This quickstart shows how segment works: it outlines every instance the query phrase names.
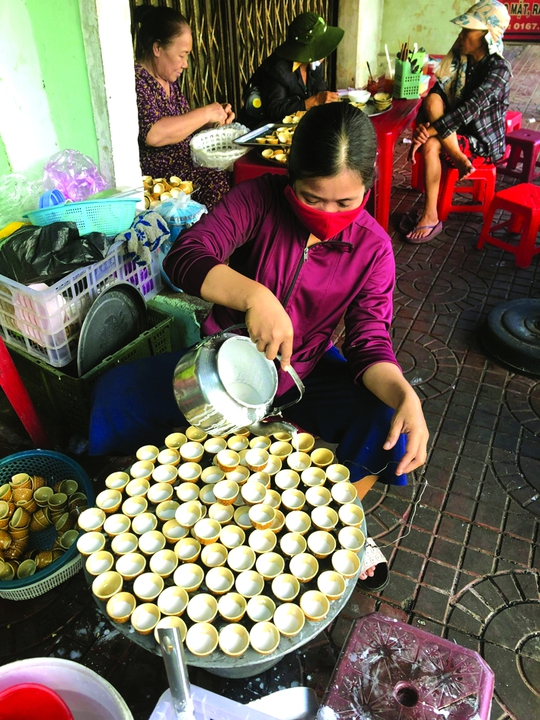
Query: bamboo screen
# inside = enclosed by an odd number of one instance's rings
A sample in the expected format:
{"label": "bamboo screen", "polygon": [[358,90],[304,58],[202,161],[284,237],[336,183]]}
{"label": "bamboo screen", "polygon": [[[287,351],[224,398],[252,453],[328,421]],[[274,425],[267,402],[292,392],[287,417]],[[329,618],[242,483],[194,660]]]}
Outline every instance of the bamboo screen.
{"label": "bamboo screen", "polygon": [[[242,104],[242,95],[246,82],[254,71],[276,46],[285,40],[287,26],[298,13],[309,11],[317,12],[326,19],[329,24],[336,25],[338,0],[130,0],[131,8],[142,4],[165,5],[178,10],[188,19],[193,35],[193,48],[189,67],[181,77],[182,89],[192,109],[216,101],[220,102],[229,101],[237,114]],[[331,59],[325,63],[329,87],[335,88],[335,62]]]}

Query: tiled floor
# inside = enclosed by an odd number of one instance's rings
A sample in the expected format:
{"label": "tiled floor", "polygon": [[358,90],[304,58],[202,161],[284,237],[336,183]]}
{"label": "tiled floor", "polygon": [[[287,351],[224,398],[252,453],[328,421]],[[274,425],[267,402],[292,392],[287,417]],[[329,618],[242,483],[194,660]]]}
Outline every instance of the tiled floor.
{"label": "tiled floor", "polygon": [[[421,396],[431,435],[429,461],[407,488],[374,488],[365,500],[369,529],[385,552],[391,567],[391,584],[377,597],[356,590],[337,620],[310,645],[284,658],[274,669],[249,680],[227,681],[196,669],[191,672],[191,681],[244,702],[293,683],[309,685],[322,697],[352,620],[376,609],[479,652],[496,672],[496,685],[491,720],[532,720],[540,715],[540,381],[509,372],[487,359],[478,340],[478,328],[490,309],[503,300],[540,296],[540,271],[537,257],[528,269],[515,269],[512,256],[490,246],[480,251],[475,248],[482,217],[474,214],[453,214],[445,224],[444,232],[430,243],[417,246],[404,244],[397,231],[393,231],[397,265],[396,313],[393,329],[398,356],[406,375]],[[108,678],[124,696],[137,720],[147,719],[166,683],[162,662],[109,627],[92,602],[81,574],[37,600],[18,602],[0,601],[0,663],[26,657],[50,655],[78,660]],[[540,105],[540,47],[513,47],[507,53],[514,65],[511,107],[522,111],[527,128],[540,129]],[[406,163],[407,144],[400,144],[396,150],[393,219],[420,202],[420,195],[410,189],[410,171]],[[0,418],[5,453],[19,449],[21,430],[5,407]],[[108,469],[94,465],[94,474],[102,480]]]}

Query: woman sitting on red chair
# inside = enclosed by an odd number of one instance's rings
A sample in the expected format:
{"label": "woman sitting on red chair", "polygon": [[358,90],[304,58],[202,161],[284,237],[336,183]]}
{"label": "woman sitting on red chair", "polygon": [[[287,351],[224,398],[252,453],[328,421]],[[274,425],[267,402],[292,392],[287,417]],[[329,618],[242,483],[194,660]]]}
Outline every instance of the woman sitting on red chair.
{"label": "woman sitting on red chair", "polygon": [[419,114],[409,158],[414,165],[416,152],[421,150],[424,160],[425,199],[422,213],[404,216],[400,228],[410,243],[417,244],[429,241],[442,232],[442,224],[437,213],[437,203],[442,172],[441,159],[456,167],[461,179],[470,177],[480,159],[494,163],[502,157],[505,149],[505,114],[509,104],[509,82],[511,75],[510,65],[502,56],[502,36],[509,24],[510,17],[504,4],[495,0],[480,0],[465,13],[451,20],[463,28],[450,52],[443,61],[437,75],[439,79],[424,101]]}

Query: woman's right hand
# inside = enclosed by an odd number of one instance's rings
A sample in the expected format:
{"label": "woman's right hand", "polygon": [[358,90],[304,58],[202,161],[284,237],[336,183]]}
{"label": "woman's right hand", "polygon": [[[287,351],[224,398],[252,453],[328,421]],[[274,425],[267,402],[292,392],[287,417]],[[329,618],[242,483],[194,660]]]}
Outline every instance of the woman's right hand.
{"label": "woman's right hand", "polygon": [[221,103],[215,102],[205,107],[207,114],[207,124],[217,126],[221,126],[227,124],[229,114],[226,108]]}
{"label": "woman's right hand", "polygon": [[274,294],[262,285],[258,285],[253,295],[248,300],[245,320],[251,340],[256,344],[258,350],[264,353],[269,360],[273,360],[277,355],[281,353],[281,369],[286,369],[290,364],[293,347],[293,327],[290,317]]}
{"label": "woman's right hand", "polygon": [[339,100],[339,96],[337,92],[326,91],[322,91],[311,97],[305,100],[306,109],[310,109],[312,107],[316,105],[323,105],[331,102],[335,102]]}

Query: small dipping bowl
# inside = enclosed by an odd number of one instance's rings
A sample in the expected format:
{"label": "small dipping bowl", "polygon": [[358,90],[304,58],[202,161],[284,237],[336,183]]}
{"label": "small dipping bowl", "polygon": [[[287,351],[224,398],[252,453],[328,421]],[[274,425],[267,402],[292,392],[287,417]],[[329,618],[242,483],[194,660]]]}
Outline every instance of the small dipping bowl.
{"label": "small dipping bowl", "polygon": [[313,508],[311,515],[311,520],[317,529],[329,531],[335,527],[338,521],[338,515],[333,508],[324,506]]}
{"label": "small dipping bowl", "polygon": [[205,431],[195,426],[189,426],[186,430],[185,434],[189,441],[192,441],[202,443],[207,439],[208,435]]}
{"label": "small dipping bowl", "polygon": [[122,505],[122,513],[128,517],[132,518],[142,513],[146,512],[148,506],[148,502],[145,497],[139,497],[130,497],[126,499]]}
{"label": "small dipping bowl", "polygon": [[175,513],[178,508],[180,503],[176,501],[172,500],[168,500],[160,503],[156,506],[155,512],[157,517],[163,522],[167,522],[168,520],[175,519]]}
{"label": "small dipping bowl", "polygon": [[289,565],[290,572],[302,583],[310,582],[316,575],[319,569],[319,564],[317,559],[309,553],[299,553],[291,558]]}
{"label": "small dipping bowl", "polygon": [[295,470],[289,469],[283,469],[276,473],[274,481],[277,487],[282,490],[295,489],[299,484],[300,480],[300,476]]}
{"label": "small dipping bowl", "polygon": [[314,436],[309,433],[298,433],[292,437],[291,442],[292,447],[297,451],[305,453],[309,453],[313,449],[315,442]]}
{"label": "small dipping bowl", "polygon": [[246,482],[250,476],[250,472],[248,468],[241,465],[229,472],[225,473],[225,478],[236,483],[240,486]]}
{"label": "small dipping bowl", "polygon": [[229,449],[225,449],[218,452],[216,456],[216,462],[218,467],[226,473],[231,471],[235,469],[240,463],[240,457],[238,452]]}
{"label": "small dipping bowl", "polygon": [[240,487],[236,482],[229,480],[222,480],[214,485],[213,491],[217,501],[222,504],[227,505],[232,505],[238,496],[240,491]]}
{"label": "small dipping bowl", "polygon": [[247,570],[242,572],[236,577],[235,584],[236,591],[244,597],[248,599],[260,594],[264,588],[264,579],[258,572],[251,570]]}
{"label": "small dipping bowl", "polygon": [[174,519],[165,522],[162,527],[162,531],[168,543],[176,544],[180,539],[185,538],[188,533],[188,529],[182,526]]}
{"label": "small dipping bowl", "polygon": [[225,478],[225,472],[215,465],[211,465],[203,470],[201,476],[202,482],[209,485],[213,485]]}
{"label": "small dipping bowl", "polygon": [[174,449],[178,450],[186,441],[187,443],[187,438],[185,434],[176,432],[178,433],[171,433],[165,438],[164,443],[167,448]]}
{"label": "small dipping bowl", "polygon": [[317,467],[309,467],[301,473],[301,479],[304,484],[310,487],[320,486],[324,485],[326,479],[326,475],[325,471],[321,468]]}
{"label": "small dipping bowl", "polygon": [[208,545],[214,543],[218,540],[221,528],[220,524],[216,521],[209,518],[203,518],[194,525],[193,531],[198,541],[203,545]]}
{"label": "small dipping bowl", "polygon": [[302,629],[305,623],[305,617],[304,613],[300,607],[294,603],[285,603],[277,607],[273,618],[273,622],[281,634],[287,637],[292,637],[298,634]]}
{"label": "small dipping bowl", "polygon": [[219,637],[216,628],[210,623],[201,622],[195,624],[189,628],[186,634],[185,643],[189,650],[195,655],[199,657],[204,657],[213,653],[217,646]]}
{"label": "small dipping bowl", "polygon": [[206,573],[205,582],[208,590],[216,595],[222,595],[230,591],[234,583],[234,576],[231,570],[225,567],[213,567]]}
{"label": "small dipping bowl", "polygon": [[179,505],[175,513],[175,519],[178,523],[180,525],[186,528],[191,528],[203,517],[203,510],[200,502],[195,500]]}
{"label": "small dipping bowl", "polygon": [[150,568],[152,572],[164,578],[169,577],[175,570],[178,564],[178,556],[172,550],[164,549],[155,553],[150,559]]}
{"label": "small dipping bowl", "polygon": [[224,438],[214,437],[209,437],[204,443],[204,451],[211,455],[215,455],[227,447],[227,443]]}
{"label": "small dipping bowl", "polygon": [[300,510],[305,506],[306,498],[303,492],[297,489],[286,489],[282,494],[282,503],[284,507],[288,510],[292,511],[296,510]]}
{"label": "small dipping bowl", "polygon": [[218,612],[224,619],[230,622],[239,622],[242,618],[246,610],[247,601],[243,596],[236,592],[230,592],[220,597],[218,604]]}
{"label": "small dipping bowl", "polygon": [[111,549],[115,554],[120,556],[135,552],[138,547],[138,537],[132,533],[122,533],[122,534],[114,537],[111,543]]}
{"label": "small dipping bowl", "polygon": [[200,487],[196,483],[192,482],[182,482],[175,488],[177,496],[180,502],[184,503],[196,500],[199,498]]}
{"label": "small dipping bowl", "polygon": [[203,445],[199,442],[193,441],[188,441],[181,446],[179,450],[180,455],[183,461],[188,462],[192,462],[199,463],[202,458],[204,453],[204,449]]}
{"label": "small dipping bowl", "polygon": [[171,464],[164,465],[160,465],[156,466],[152,473],[152,480],[157,483],[163,483],[174,484],[178,476],[178,470],[176,466]]}
{"label": "small dipping bowl", "polygon": [[119,471],[120,472],[115,472],[108,475],[105,481],[106,487],[110,489],[115,489],[121,491],[124,489],[130,480],[130,476],[127,473]]}
{"label": "small dipping bowl", "polygon": [[311,590],[306,592],[300,597],[299,604],[306,618],[311,621],[318,622],[325,618],[329,611],[330,607],[329,599],[321,592],[317,590]]}
{"label": "small dipping bowl", "polygon": [[248,505],[253,505],[262,503],[266,495],[267,489],[262,483],[254,481],[247,481],[241,488],[241,495],[244,501]]}
{"label": "small dipping bowl", "polygon": [[248,514],[253,527],[259,530],[269,529],[275,519],[276,511],[271,505],[263,504],[262,503],[250,506]]}
{"label": "small dipping bowl", "polygon": [[317,586],[320,592],[321,592],[330,600],[335,600],[341,597],[345,590],[346,585],[344,577],[339,573],[332,570],[321,572],[317,579]]}
{"label": "small dipping bowl", "polygon": [[194,562],[180,565],[175,571],[173,577],[175,585],[185,589],[188,593],[197,591],[201,585],[204,578],[204,572],[202,568]]}
{"label": "small dipping bowl", "polygon": [[268,463],[265,469],[265,472],[272,476],[276,474],[282,469],[282,460],[279,456],[270,455]]}
{"label": "small dipping bowl", "polygon": [[[303,534],[307,533],[311,526],[311,518],[307,513],[299,510],[290,511],[286,516],[285,523],[288,531]],[[337,521],[337,514],[336,516],[336,523]]]}
{"label": "small dipping bowl", "polygon": [[310,552],[317,558],[322,559],[328,557],[336,548],[336,540],[334,535],[326,531],[318,530],[309,534],[307,538],[307,545]]}
{"label": "small dipping bowl", "polygon": [[291,469],[295,470],[296,472],[301,473],[308,468],[311,464],[311,458],[309,454],[302,452],[296,451],[287,456],[287,463]]}
{"label": "small dipping bowl", "polygon": [[92,593],[101,600],[106,600],[122,590],[123,578],[119,572],[112,571],[108,571],[97,576],[92,583]]}
{"label": "small dipping bowl", "polygon": [[315,486],[313,487],[309,487],[306,492],[306,502],[313,507],[321,507],[329,505],[332,500],[331,492],[327,488],[320,486]]}
{"label": "small dipping bowl", "polygon": [[200,464],[195,462],[185,462],[180,465],[178,469],[178,476],[181,480],[191,482],[196,482],[200,477],[202,472],[202,468]]}
{"label": "small dipping bowl", "polygon": [[187,627],[184,621],[180,617],[176,616],[167,616],[161,618],[157,624],[154,629],[154,637],[158,645],[160,641],[159,634],[159,628],[169,628],[174,627],[178,628],[180,636],[181,641],[185,643],[185,639],[187,631]]}
{"label": "small dipping bowl", "polygon": [[180,616],[185,610],[189,600],[189,596],[184,588],[176,586],[171,586],[164,589],[159,595],[157,599],[157,604],[162,614],[170,616]]}
{"label": "small dipping bowl", "polygon": [[132,519],[131,524],[132,531],[139,535],[156,529],[157,523],[157,517],[153,513],[147,512],[143,512]]}
{"label": "small dipping bowl", "polygon": [[154,530],[142,534],[139,538],[139,550],[146,555],[151,555],[163,549],[166,543],[165,536],[159,531]]}
{"label": "small dipping bowl", "polygon": [[283,602],[290,602],[297,596],[300,590],[300,584],[297,578],[293,575],[289,573],[283,573],[275,578],[272,582],[271,586],[273,595],[279,600]]}
{"label": "small dipping bowl", "polygon": [[311,451],[311,462],[316,466],[321,468],[325,468],[329,466],[334,460],[334,453],[330,449],[326,448],[319,448]]}
{"label": "small dipping bowl", "polygon": [[339,520],[345,525],[356,527],[360,526],[364,519],[364,513],[361,507],[350,502],[349,504],[341,505],[338,512]]}
{"label": "small dipping bowl", "polygon": [[[271,483],[271,477],[268,473],[264,471],[259,471],[261,472],[256,472],[249,475],[247,479],[251,482],[258,482],[264,485],[268,491],[270,487]],[[245,468],[247,470],[248,474],[249,472],[248,468]]]}
{"label": "small dipping bowl", "polygon": [[227,446],[232,450],[238,452],[245,449],[249,448],[249,442],[246,436],[240,435],[232,435],[227,441]]}
{"label": "small dipping bowl", "polygon": [[332,555],[331,560],[333,569],[347,579],[355,576],[360,571],[360,560],[357,554],[350,550],[342,549],[337,551]]}
{"label": "small dipping bowl", "polygon": [[136,599],[132,593],[128,592],[119,592],[111,597],[107,602],[106,611],[113,621],[120,623],[125,623],[131,616],[136,606]]}
{"label": "small dipping bowl", "polygon": [[213,520],[219,522],[222,526],[225,525],[231,521],[234,515],[234,506],[231,504],[225,505],[219,502],[216,502],[209,506],[208,511],[208,517]]}
{"label": "small dipping bowl", "polygon": [[214,485],[212,484],[207,484],[202,487],[199,494],[199,499],[202,504],[208,506],[213,504],[217,502],[216,498],[213,491]]}
{"label": "small dipping bowl", "polygon": [[257,622],[251,629],[249,634],[251,647],[257,652],[263,655],[268,655],[273,653],[277,649],[280,639],[280,632],[272,622],[266,621],[264,622]]}
{"label": "small dipping bowl", "polygon": [[93,531],[81,535],[77,541],[77,549],[84,557],[100,551],[104,548],[106,540],[105,536],[101,532]]}
{"label": "small dipping bowl", "polygon": [[211,623],[217,614],[217,601],[215,597],[208,593],[201,593],[194,596],[189,600],[186,611],[189,618],[194,622],[206,622]]}
{"label": "small dipping bowl", "polygon": [[176,449],[171,448],[167,448],[158,453],[157,462],[162,465],[171,465],[175,466],[179,464],[180,460],[180,451]]}
{"label": "small dipping bowl", "polygon": [[227,655],[231,657],[241,657],[249,646],[249,633],[241,624],[230,624],[223,627],[219,633],[219,645],[222,651]]}
{"label": "small dipping bowl", "polygon": [[119,557],[115,564],[116,571],[126,580],[132,580],[144,572],[146,565],[146,558],[142,555],[138,553],[129,553]]}
{"label": "small dipping bowl", "polygon": [[275,516],[274,521],[269,529],[276,533],[280,532],[283,528],[285,524],[285,516],[282,511],[275,509]]}
{"label": "small dipping bowl", "polygon": [[249,442],[249,447],[253,449],[259,449],[268,450],[271,444],[271,439],[267,436],[254,436]]}
{"label": "small dipping bowl", "polygon": [[259,572],[266,581],[272,580],[283,571],[285,563],[284,558],[279,554],[275,552],[268,552],[258,556],[256,563],[256,571]]}
{"label": "small dipping bowl", "polygon": [[154,462],[158,456],[159,452],[159,447],[152,445],[145,445],[137,449],[136,454],[137,460],[142,461],[147,461]]}
{"label": "small dipping bowl", "polygon": [[196,562],[201,552],[201,545],[197,539],[186,537],[177,542],[174,548],[174,552],[181,561],[185,563],[191,563]]}
{"label": "small dipping bowl", "polygon": [[122,514],[111,514],[105,521],[103,527],[104,532],[111,537],[113,537],[129,531],[131,524],[131,519]]}
{"label": "small dipping bowl", "polygon": [[307,542],[305,537],[299,533],[294,532],[290,532],[283,535],[280,539],[280,548],[284,554],[290,557],[305,552],[307,546]]}
{"label": "small dipping bowl", "polygon": [[255,563],[256,557],[255,551],[250,546],[242,545],[232,549],[229,553],[227,559],[227,563],[231,569],[237,572],[242,572],[251,569]]}
{"label": "small dipping bowl", "polygon": [[86,532],[91,532],[100,531],[104,524],[106,516],[105,512],[99,508],[89,508],[81,513],[78,519],[78,524],[80,528]]}
{"label": "small dipping bowl", "polygon": [[111,552],[101,550],[91,554],[87,559],[85,565],[87,571],[94,576],[110,571],[114,564],[114,558]]}
{"label": "small dipping bowl", "polygon": [[146,602],[152,601],[160,594],[164,587],[164,581],[161,576],[153,572],[147,572],[140,575],[134,580],[133,587],[133,592],[137,597]]}
{"label": "small dipping bowl", "polygon": [[215,568],[223,566],[227,560],[228,552],[227,548],[220,543],[211,543],[203,547],[201,554],[201,559],[204,565],[211,568]]}
{"label": "small dipping bowl", "polygon": [[145,635],[149,634],[153,631],[160,619],[161,615],[159,608],[153,603],[143,603],[136,607],[131,616],[131,623],[134,629],[139,633]]}
{"label": "small dipping bowl", "polygon": [[262,472],[266,467],[269,460],[269,453],[267,450],[258,448],[250,448],[245,455],[245,461],[248,468],[253,472]]}
{"label": "small dipping bowl", "polygon": [[268,595],[259,595],[252,598],[248,601],[246,610],[249,618],[254,622],[267,622],[271,620],[274,614],[276,606],[275,602]]}
{"label": "small dipping bowl", "polygon": [[264,504],[272,505],[276,510],[280,507],[281,503],[281,497],[280,493],[275,490],[271,489],[267,489],[267,491],[263,501]]}
{"label": "small dipping bowl", "polygon": [[153,462],[147,461],[138,461],[133,464],[129,470],[129,474],[130,474],[132,478],[143,479],[149,480],[152,474],[154,467]]}
{"label": "small dipping bowl", "polygon": [[345,526],[338,532],[338,541],[341,547],[352,551],[353,552],[358,553],[364,547],[365,541],[364,533],[358,528],[353,526]]}
{"label": "small dipping bowl", "polygon": [[338,483],[350,480],[350,472],[348,468],[344,465],[340,464],[333,464],[328,466],[326,470],[326,475],[328,479],[331,483]]}
{"label": "small dipping bowl", "polygon": [[281,460],[285,459],[289,455],[293,452],[293,447],[289,442],[283,441],[278,441],[271,444],[268,450],[271,455],[277,457]]}
{"label": "small dipping bowl", "polygon": [[241,529],[246,530],[250,530],[252,527],[251,521],[249,516],[249,512],[250,506],[246,505],[242,505],[234,510],[234,521]]}
{"label": "small dipping bowl", "polygon": [[158,504],[171,499],[173,492],[173,488],[171,484],[163,482],[159,482],[152,485],[148,490],[147,497],[150,502],[154,504]]}
{"label": "small dipping bowl", "polygon": [[261,530],[256,530],[258,529],[252,531],[248,538],[248,544],[256,553],[260,554],[269,552],[273,550],[277,542],[276,534],[271,529]]}

